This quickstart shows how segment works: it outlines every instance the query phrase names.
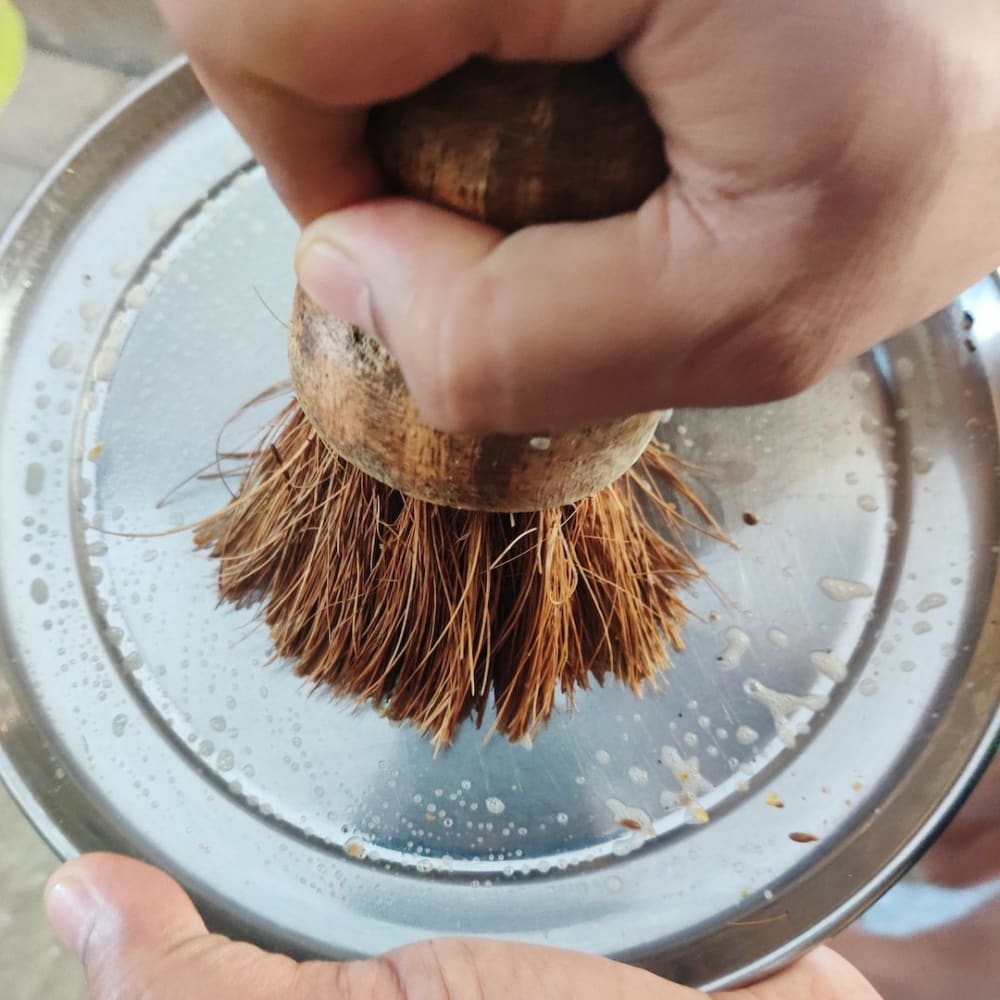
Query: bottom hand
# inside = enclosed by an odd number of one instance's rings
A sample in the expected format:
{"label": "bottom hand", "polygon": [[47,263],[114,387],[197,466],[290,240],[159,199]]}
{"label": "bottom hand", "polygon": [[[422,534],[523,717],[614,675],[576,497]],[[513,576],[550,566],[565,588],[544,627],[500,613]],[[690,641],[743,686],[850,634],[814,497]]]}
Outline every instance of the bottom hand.
{"label": "bottom hand", "polygon": [[[46,890],[46,912],[59,937],[83,962],[93,1000],[390,1000],[504,1000],[534,996],[554,1000],[695,1000],[706,995],[662,980],[646,972],[600,958],[547,948],[477,940],[443,940],[407,946],[378,959],[351,962],[298,962],[208,932],[195,907],[175,881],[153,867],[122,857],[96,853],[71,862],[56,871]],[[846,961],[822,947],[785,971],[752,989],[716,994],[716,1000],[878,1000],[878,995]]]}

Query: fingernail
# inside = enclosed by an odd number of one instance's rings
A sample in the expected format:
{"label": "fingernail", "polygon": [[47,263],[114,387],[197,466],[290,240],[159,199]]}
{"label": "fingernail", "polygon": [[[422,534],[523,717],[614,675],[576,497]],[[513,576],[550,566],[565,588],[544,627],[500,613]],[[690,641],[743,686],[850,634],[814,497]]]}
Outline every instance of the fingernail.
{"label": "fingernail", "polygon": [[73,876],[55,878],[45,889],[44,904],[47,918],[57,936],[64,946],[79,957],[90,934],[99,911],[99,904],[88,884]]}
{"label": "fingernail", "polygon": [[371,297],[368,285],[357,263],[337,245],[325,239],[314,238],[304,243],[297,257],[298,280],[305,293],[325,311],[377,337],[378,333],[374,320]]}

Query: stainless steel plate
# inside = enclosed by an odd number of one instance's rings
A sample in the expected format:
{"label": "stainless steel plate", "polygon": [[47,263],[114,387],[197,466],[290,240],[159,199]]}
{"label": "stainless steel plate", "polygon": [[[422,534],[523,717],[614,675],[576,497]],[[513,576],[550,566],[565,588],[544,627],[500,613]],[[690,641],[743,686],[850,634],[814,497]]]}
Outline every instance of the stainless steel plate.
{"label": "stainless steel plate", "polygon": [[[157,502],[215,455],[217,429],[250,397],[285,377],[285,333],[274,317],[288,314],[294,230],[231,128],[208,105],[186,68],[175,65],[112,115],[53,174],[7,234],[0,260],[3,360],[0,402],[2,661],[0,708],[3,776],[41,832],[63,856],[98,847],[125,850],[162,864],[194,892],[216,927],[297,954],[340,956],[370,953],[434,934],[472,934],[537,941],[620,957],[697,986],[734,985],[787,960],[855,915],[915,861],[984,765],[998,730],[1000,631],[997,382],[1000,360],[1000,285],[985,279],[951,308],[786,403],[736,412],[678,412],[664,432],[674,449],[708,469],[701,487],[742,550],[702,541],[698,553],[718,586],[693,595],[698,615],[664,692],[638,701],[615,687],[582,698],[575,719],[560,716],[532,746],[511,746],[471,729],[442,757],[409,731],[310,694],[284,664],[268,664],[268,637],[249,614],[217,607],[212,566],[179,528],[224,502],[225,483],[197,480]],[[266,406],[247,413],[225,432],[224,447],[245,443],[267,417]]]}

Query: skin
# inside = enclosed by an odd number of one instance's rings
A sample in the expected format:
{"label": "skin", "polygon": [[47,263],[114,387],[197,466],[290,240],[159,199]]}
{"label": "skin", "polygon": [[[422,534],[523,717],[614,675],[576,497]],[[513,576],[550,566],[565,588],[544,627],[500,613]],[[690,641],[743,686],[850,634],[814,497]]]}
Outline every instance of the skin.
{"label": "skin", "polygon": [[[129,859],[108,855],[90,855],[64,866],[46,889],[47,914],[63,942],[82,959],[93,1000],[422,1000],[515,1000],[540,995],[550,1000],[696,1000],[707,995],[603,959],[558,950],[487,941],[443,940],[407,947],[374,960],[346,963],[298,962],[208,933],[190,901],[175,882],[158,870]],[[819,949],[786,971],[755,988],[715,994],[716,1000],[877,1000],[878,995],[845,961],[828,949]]]}
{"label": "skin", "polygon": [[[396,357],[424,418],[445,430],[480,433],[559,430],[645,410],[677,406],[742,405],[798,393],[846,358],[931,313],[1000,262],[993,219],[1000,208],[1000,73],[994,53],[1000,10],[994,0],[758,0],[626,0],[598,5],[581,0],[354,0],[286,0],[268,5],[250,0],[159,0],[161,9],[211,96],[248,139],[282,200],[304,228],[297,258],[299,280],[320,306],[377,334]],[[662,127],[672,176],[636,213],[586,225],[534,227],[508,237],[412,201],[380,197],[380,182],[361,141],[367,106],[413,90],[479,52],[503,59],[584,59],[614,50]],[[445,941],[416,946],[369,962],[302,964],[208,934],[189,900],[166,875],[127,859],[93,854],[59,869],[46,894],[48,914],[64,942],[82,958],[96,1000],[310,998],[553,997],[682,1000],[702,995],[599,958],[501,943]],[[878,995],[849,964],[820,948],[785,972],[725,1000],[864,1000]]]}
{"label": "skin", "polygon": [[[396,356],[424,417],[445,430],[475,432],[557,430],[658,407],[749,404],[797,393],[848,357],[933,312],[1000,262],[996,228],[982,223],[1000,212],[1000,71],[995,56],[1000,8],[993,0],[754,0],[625,0],[601,5],[578,0],[421,0],[414,2],[160,0],[161,8],[211,94],[249,140],[291,211],[306,228],[298,257],[299,278],[319,305],[378,334]],[[415,89],[477,52],[505,59],[584,59],[615,50],[663,129],[672,176],[636,213],[592,224],[532,227],[508,237],[411,201],[378,198],[379,182],[361,141],[366,106]]]}

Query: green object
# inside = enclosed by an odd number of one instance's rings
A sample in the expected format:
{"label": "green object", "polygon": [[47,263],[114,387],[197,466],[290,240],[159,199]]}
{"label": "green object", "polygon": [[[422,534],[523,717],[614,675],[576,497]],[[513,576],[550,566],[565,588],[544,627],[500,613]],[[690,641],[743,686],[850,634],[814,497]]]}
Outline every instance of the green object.
{"label": "green object", "polygon": [[22,16],[9,0],[0,0],[0,111],[2,111],[13,94],[19,81],[23,69],[26,46],[26,30]]}

